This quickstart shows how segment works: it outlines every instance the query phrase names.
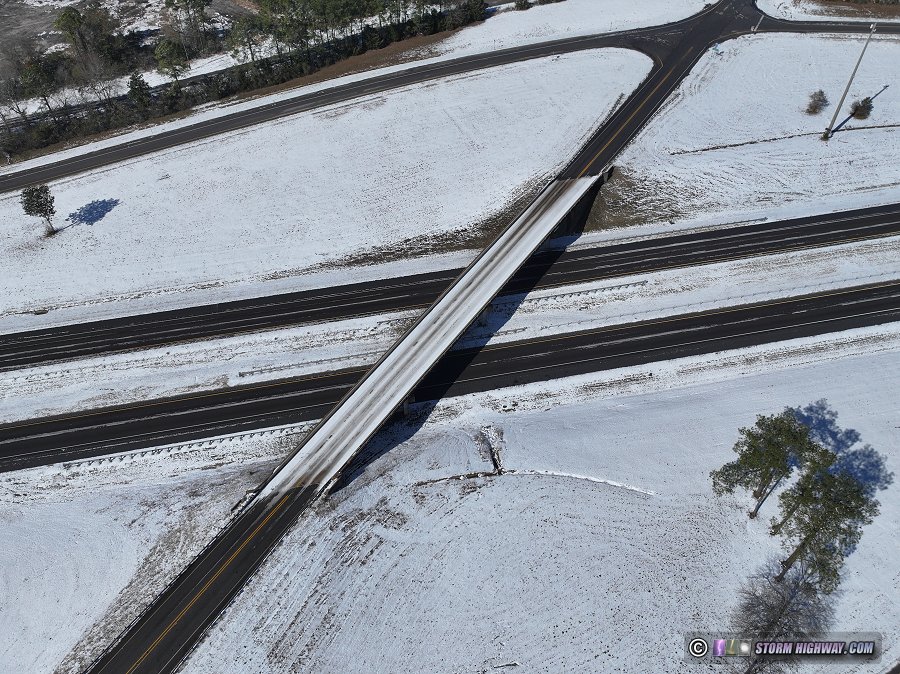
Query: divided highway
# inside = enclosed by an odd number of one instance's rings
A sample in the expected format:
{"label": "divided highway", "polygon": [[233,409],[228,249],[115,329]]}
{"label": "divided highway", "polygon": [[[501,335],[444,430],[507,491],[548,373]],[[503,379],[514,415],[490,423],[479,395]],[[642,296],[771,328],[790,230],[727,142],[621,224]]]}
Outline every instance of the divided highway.
{"label": "divided highway", "polygon": [[[498,282],[490,267],[505,254],[538,245],[547,232],[510,226],[431,307],[429,320],[417,323],[371,370],[328,375],[318,379],[239,389],[197,397],[0,428],[0,452],[22,464],[70,455],[126,448],[226,432],[236,424],[253,427],[296,421],[305,414],[321,415],[322,406],[332,409],[302,446],[261,490],[252,502],[87,671],[93,673],[158,674],[173,671],[309,502],[338,475],[361,444],[411,389],[422,400],[587,372],[716,351],[900,320],[900,281],[806,297],[504,345],[479,350],[452,352],[431,368],[434,356],[444,352],[455,330],[493,297],[511,273]],[[324,91],[18,173],[0,175],[0,191],[13,190],[315,107],[428,79],[551,54],[603,46],[638,48],[653,57],[656,66],[648,78],[573,159],[560,176],[561,180],[599,174],[653,115],[712,44],[750,31],[760,15],[750,0],[723,0],[693,18],[668,26],[593,38],[579,38],[427,66]],[[865,32],[867,26],[819,24],[795,28],[803,32]],[[311,381],[308,390],[278,388]],[[551,197],[567,194],[557,185]],[[540,208],[553,208],[552,199]],[[516,267],[525,261],[514,256]]]}
{"label": "divided highway", "polygon": [[[417,401],[435,400],[445,395],[461,395],[521,384],[809,336],[900,320],[900,281],[892,283],[681,316],[473,349],[453,351],[444,356],[413,392]],[[359,368],[277,382],[241,387],[214,392],[20,424],[0,426],[0,470],[9,470],[238,432],[318,419],[324,416],[369,369]]]}
{"label": "divided highway", "polygon": [[[425,308],[431,304],[463,270],[450,270],[232,302],[33,331],[0,335],[0,370],[20,368],[74,358],[171,344],[183,341],[213,338],[315,322]],[[889,236],[900,235],[900,204],[773,222],[760,223],[562,252],[545,252],[534,255],[499,294],[509,295],[537,288],[547,288],[636,274]]]}

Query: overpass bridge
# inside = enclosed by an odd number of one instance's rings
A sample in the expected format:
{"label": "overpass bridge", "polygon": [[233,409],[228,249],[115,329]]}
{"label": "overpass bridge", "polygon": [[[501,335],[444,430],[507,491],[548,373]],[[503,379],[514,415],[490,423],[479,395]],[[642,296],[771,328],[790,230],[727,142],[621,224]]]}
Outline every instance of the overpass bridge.
{"label": "overpass bridge", "polygon": [[239,590],[295,520],[300,511],[335,482],[346,465],[412,393],[415,388],[533,254],[561,226],[571,228],[570,214],[583,213],[604,181],[604,175],[554,180],[457,278],[307,436],[253,496],[230,525],[186,568],[127,630],[124,636],[91,665],[89,672],[100,674],[144,674],[173,671],[212,621]]}
{"label": "overpass bridge", "polygon": [[326,486],[409,396],[424,377],[463,334],[513,276],[571,213],[589,206],[600,176],[555,180],[537,198],[503,233],[474,260],[310,434],[299,448],[274,474],[257,496],[262,499],[280,495],[293,486],[312,484]]}

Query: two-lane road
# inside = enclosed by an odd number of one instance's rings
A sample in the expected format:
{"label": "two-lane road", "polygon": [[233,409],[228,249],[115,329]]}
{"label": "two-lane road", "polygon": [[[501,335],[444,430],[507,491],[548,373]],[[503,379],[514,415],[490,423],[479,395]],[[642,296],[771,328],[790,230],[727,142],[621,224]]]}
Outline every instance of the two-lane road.
{"label": "two-lane road", "polygon": [[[568,38],[410,67],[401,71],[372,76],[350,83],[337,85],[287,99],[205,120],[175,129],[127,141],[30,168],[0,172],[0,193],[18,190],[29,185],[47,182],[108,166],[123,161],[318,108],[431,80],[532,59],[597,48],[616,47],[638,49],[653,57],[656,63],[655,74],[662,74],[650,86],[658,96],[645,96],[647,110],[654,110],[660,100],[665,99],[680,79],[676,74],[684,70],[684,61],[694,64],[712,43],[748,33],[762,15],[752,0],[724,0],[704,10],[701,14],[672,24],[597,35]],[[860,22],[793,22],[765,17],[759,32],[828,33],[862,34],[868,32],[868,24]],[[672,60],[673,47],[683,42],[686,32],[699,26],[698,17],[720,19],[700,27],[701,32],[690,37],[688,50],[679,50],[676,59]],[[596,138],[584,153],[590,158],[598,154],[607,139]],[[900,24],[880,24],[879,33],[883,35],[900,35]],[[578,157],[566,176],[578,175],[585,167],[584,157]],[[630,120],[637,128],[645,121],[646,115],[635,115]],[[628,124],[619,123],[614,126],[627,136]]]}

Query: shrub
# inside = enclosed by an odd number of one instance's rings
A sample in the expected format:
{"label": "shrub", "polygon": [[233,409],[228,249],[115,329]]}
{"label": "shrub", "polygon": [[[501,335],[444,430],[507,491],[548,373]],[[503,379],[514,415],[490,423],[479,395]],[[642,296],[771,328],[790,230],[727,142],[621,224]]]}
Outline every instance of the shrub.
{"label": "shrub", "polygon": [[869,96],[860,101],[858,100],[853,103],[851,107],[851,113],[854,118],[863,120],[869,117],[873,109],[873,101]]}
{"label": "shrub", "polygon": [[829,103],[828,99],[823,90],[814,91],[810,96],[809,104],[806,109],[807,114],[813,115],[821,112]]}

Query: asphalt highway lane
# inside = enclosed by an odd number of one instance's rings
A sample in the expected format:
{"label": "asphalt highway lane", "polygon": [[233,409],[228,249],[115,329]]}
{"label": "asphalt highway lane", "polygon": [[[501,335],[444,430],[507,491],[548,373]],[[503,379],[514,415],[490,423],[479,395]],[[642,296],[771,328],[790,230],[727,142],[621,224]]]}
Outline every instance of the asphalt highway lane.
{"label": "asphalt highway lane", "polygon": [[[0,335],[0,370],[21,368],[75,358],[274,329],[301,324],[426,308],[462,270],[451,270],[177,310],[27,332]],[[896,235],[900,234],[900,204],[775,222],[766,222],[564,252],[551,262],[552,252],[537,253],[501,292],[501,297],[528,291],[644,273]]]}
{"label": "asphalt highway lane", "polygon": [[[721,350],[899,320],[898,282],[871,288],[857,289],[622,327],[450,354],[425,378],[415,395],[422,399],[562,376],[566,374]],[[318,484],[289,492],[275,502],[265,502],[242,513],[238,521],[228,526],[215,540],[88,671],[110,674],[156,674],[172,672],[303,509],[318,493]],[[712,43],[750,30],[759,15],[749,0],[724,0],[691,19],[630,40],[632,46],[652,55],[657,65],[652,74],[587,145],[560,177],[571,177],[600,172],[634,136]],[[113,148],[101,156],[87,157],[75,165],[62,162],[33,173],[4,176],[0,190],[17,189],[23,185],[67,175],[166,147],[166,143],[186,142],[190,136],[205,137],[227,129],[213,121],[214,132],[196,128],[177,138],[144,141],[143,149]],[[87,441],[104,426],[101,418],[93,417],[98,426],[89,430]],[[278,396],[264,397],[263,406],[277,407]],[[65,430],[37,436],[62,440]],[[816,24],[809,32],[830,31],[829,24]],[[4,438],[8,431],[22,440],[21,429],[3,428]],[[241,411],[250,411],[250,402],[241,405]],[[24,435],[40,430],[31,425]],[[847,29],[863,33],[862,26]],[[202,405],[212,404],[208,395]]]}
{"label": "asphalt highway lane", "polygon": [[136,624],[131,639],[132,643],[148,645],[139,652],[116,649],[109,651],[93,665],[91,671],[106,674],[133,674],[137,672],[172,672],[199,637],[238,592],[300,514],[316,496],[319,490],[318,484],[291,491],[269,507],[252,507],[241,513],[223,535],[215,539],[166,589]]}
{"label": "asphalt highway lane", "polygon": [[[473,392],[511,384],[544,380],[586,371],[637,364],[810,335],[900,319],[900,282],[875,287],[848,290],[756,306],[723,310],[522,343],[449,354],[416,391],[423,401],[433,396]],[[279,498],[255,503],[239,513],[237,518],[170,584],[114,644],[88,669],[91,674],[157,674],[173,672],[212,622],[239,591],[300,514],[317,497],[323,485],[311,484],[293,488]]]}
{"label": "asphalt highway lane", "polygon": [[[650,80],[654,93],[645,107],[651,114],[674,88],[685,72],[683,59],[692,65],[712,43],[748,33],[762,15],[751,0],[731,0],[709,8],[699,15],[671,24],[599,35],[570,38],[513,48],[421,66],[337,86],[145,137],[30,169],[0,174],[0,193],[7,192],[100,168],[119,162],[314,109],[435,79],[532,59],[596,48],[617,47],[641,50],[653,57],[658,66]],[[868,24],[861,22],[792,22],[766,17],[759,32],[829,33],[868,33]],[[690,48],[673,61],[669,57],[674,47],[684,42],[686,26],[690,31],[687,35]],[[590,159],[595,157],[607,139],[596,137],[584,153]],[[579,155],[562,178],[576,175],[582,170],[585,157]],[[900,25],[881,24],[879,34],[900,34]],[[638,128],[645,120],[646,114],[629,120]],[[604,167],[599,157],[588,163]],[[630,137],[628,129],[622,129],[622,136]],[[629,111],[618,120],[629,118]]]}
{"label": "asphalt highway lane", "polygon": [[137,139],[30,169],[0,174],[0,193],[18,190],[29,185],[42,183],[104,167],[123,161],[315,109],[436,79],[532,59],[585,50],[624,44],[634,37],[649,32],[644,30],[626,33],[573,38],[508,49],[410,68],[399,72],[380,75],[271,103]]}
{"label": "asphalt highway lane", "polygon": [[[892,283],[612,327],[448,353],[419,385],[414,395],[418,402],[569,376],[821,334],[900,320],[900,281]],[[367,367],[267,384],[255,385],[68,416],[0,426],[0,471],[150,447],[316,419],[326,414],[367,371]]]}

